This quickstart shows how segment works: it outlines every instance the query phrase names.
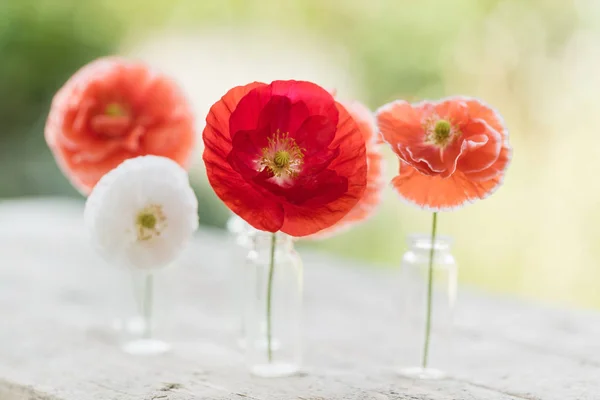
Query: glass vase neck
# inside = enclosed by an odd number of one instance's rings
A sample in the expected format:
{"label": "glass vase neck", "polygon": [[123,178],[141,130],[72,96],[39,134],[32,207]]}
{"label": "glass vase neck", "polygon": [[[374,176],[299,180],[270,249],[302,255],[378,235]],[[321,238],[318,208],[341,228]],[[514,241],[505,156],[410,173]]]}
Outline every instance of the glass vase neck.
{"label": "glass vase neck", "polygon": [[[416,234],[414,235],[410,235],[407,240],[409,247],[413,250],[423,251],[427,250],[431,250],[432,246],[431,236],[423,234]],[[449,251],[451,246],[452,242],[451,238],[446,236],[437,236],[434,243],[434,250],[439,251]]]}
{"label": "glass vase neck", "polygon": [[261,249],[268,248],[272,245],[273,235],[275,236],[275,244],[277,248],[282,249],[293,249],[293,238],[290,236],[281,232],[277,232],[274,234],[270,232],[259,231],[252,234],[252,239],[254,243],[256,249]]}

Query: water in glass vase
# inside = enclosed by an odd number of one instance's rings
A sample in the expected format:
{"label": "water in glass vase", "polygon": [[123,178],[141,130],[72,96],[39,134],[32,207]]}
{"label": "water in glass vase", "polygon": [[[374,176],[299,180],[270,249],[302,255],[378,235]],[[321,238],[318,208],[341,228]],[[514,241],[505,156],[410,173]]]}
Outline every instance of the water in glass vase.
{"label": "water in glass vase", "polygon": [[253,236],[254,247],[248,254],[246,273],[244,322],[246,339],[245,353],[247,366],[254,375],[265,377],[279,377],[293,375],[299,371],[302,359],[301,338],[302,290],[302,261],[294,249],[292,238],[286,235],[261,232]]}
{"label": "water in glass vase", "polygon": [[[399,294],[399,314],[401,330],[399,338],[402,348],[398,361],[398,371],[401,375],[421,379],[440,379],[446,376],[446,367],[451,365],[452,349],[452,328],[457,286],[457,268],[455,260],[450,251],[450,240],[446,237],[435,238],[435,244],[433,250],[431,237],[426,235],[414,235],[409,237],[409,249],[402,258]],[[433,254],[433,263],[429,263],[431,254]]]}

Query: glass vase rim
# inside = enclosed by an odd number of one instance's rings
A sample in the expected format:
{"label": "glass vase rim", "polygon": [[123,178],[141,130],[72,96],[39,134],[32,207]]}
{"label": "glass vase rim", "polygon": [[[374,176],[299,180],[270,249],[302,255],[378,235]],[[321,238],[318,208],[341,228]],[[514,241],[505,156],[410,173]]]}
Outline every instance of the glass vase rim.
{"label": "glass vase rim", "polygon": [[275,234],[276,244],[283,244],[292,243],[295,238],[291,236],[280,231],[275,232],[271,232],[259,230],[255,230],[248,235],[254,242],[261,241],[259,242],[267,241],[271,240],[273,234]]}
{"label": "glass vase rim", "polygon": [[[429,234],[415,233],[417,234],[411,234],[407,236],[407,243],[410,247],[423,250],[427,249],[431,249],[431,235]],[[451,236],[445,235],[437,235],[435,239],[434,250],[448,250],[454,242]]]}

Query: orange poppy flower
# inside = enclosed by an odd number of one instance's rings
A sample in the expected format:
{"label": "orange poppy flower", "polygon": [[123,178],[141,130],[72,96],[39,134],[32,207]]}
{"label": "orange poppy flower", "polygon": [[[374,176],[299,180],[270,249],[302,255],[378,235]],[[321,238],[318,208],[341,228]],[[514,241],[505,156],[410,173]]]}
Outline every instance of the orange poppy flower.
{"label": "orange poppy flower", "polygon": [[84,194],[89,194],[101,177],[127,159],[144,155],[156,155],[171,158],[183,167],[187,167],[193,152],[195,137],[192,113],[184,96],[175,83],[168,78],[149,69],[146,65],[117,58],[102,58],[85,66],[70,78],[54,97],[45,128],[45,138],[61,169],[74,186]]}
{"label": "orange poppy flower", "polygon": [[437,102],[424,102],[412,105],[404,101],[396,101],[383,106],[377,112],[378,125],[384,139],[400,159],[400,173],[392,181],[394,187],[403,198],[421,207],[434,211],[449,210],[486,197],[495,191],[501,184],[511,156],[507,130],[500,115],[491,108],[478,100],[461,97],[453,97]]}
{"label": "orange poppy flower", "polygon": [[364,221],[373,215],[381,201],[382,197],[382,193],[386,183],[384,179],[383,158],[381,151],[382,140],[379,135],[373,114],[371,111],[359,102],[354,102],[343,104],[358,125],[365,140],[367,159],[367,180],[366,189],[362,197],[356,205],[347,215],[334,225],[310,236],[311,239],[323,239],[334,235],[348,229],[355,224]]}

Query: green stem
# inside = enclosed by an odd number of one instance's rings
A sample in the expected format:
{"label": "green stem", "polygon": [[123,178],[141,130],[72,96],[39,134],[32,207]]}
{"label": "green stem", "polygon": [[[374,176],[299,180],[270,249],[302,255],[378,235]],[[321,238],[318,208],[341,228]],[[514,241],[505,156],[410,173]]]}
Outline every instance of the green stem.
{"label": "green stem", "polygon": [[275,257],[276,237],[276,233],[272,233],[271,243],[270,260],[268,280],[267,293],[267,304],[266,308],[267,326],[267,339],[268,361],[272,363],[272,318],[271,314],[272,292],[273,277],[274,273]]}
{"label": "green stem", "polygon": [[152,324],[153,290],[153,277],[152,273],[147,273],[145,279],[144,286],[143,301],[142,305],[143,309],[144,323],[145,321],[144,338],[152,338]]}
{"label": "green stem", "polygon": [[428,275],[427,298],[427,310],[426,315],[425,336],[423,353],[422,364],[423,369],[427,367],[428,360],[431,326],[432,299],[433,279],[433,266],[435,246],[437,222],[437,212],[433,212],[433,217],[431,239],[431,244],[429,256]]}

